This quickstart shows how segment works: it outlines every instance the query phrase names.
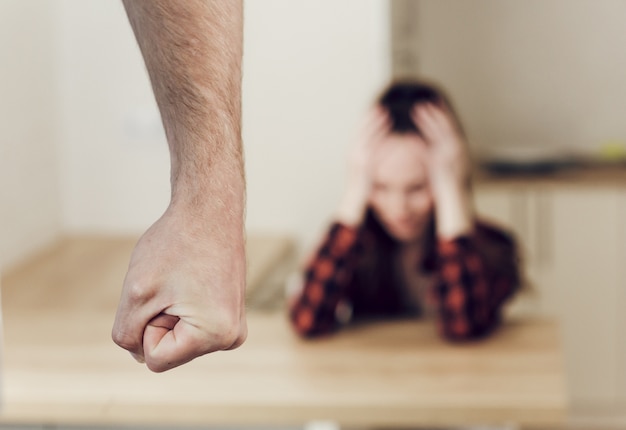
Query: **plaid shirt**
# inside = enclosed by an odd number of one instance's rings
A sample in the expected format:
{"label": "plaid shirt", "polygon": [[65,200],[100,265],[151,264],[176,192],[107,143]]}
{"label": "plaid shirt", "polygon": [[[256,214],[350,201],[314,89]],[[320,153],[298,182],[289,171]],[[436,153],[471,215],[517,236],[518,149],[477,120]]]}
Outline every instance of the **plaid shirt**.
{"label": "plaid shirt", "polygon": [[[289,302],[289,316],[295,330],[302,336],[310,337],[329,333],[338,329],[349,320],[364,317],[387,317],[405,314],[408,310],[406,288],[402,280],[388,272],[382,276],[376,272],[376,262],[366,261],[367,250],[377,245],[367,240],[367,234],[363,230],[335,223],[331,227],[325,239],[307,266],[300,292]],[[425,270],[432,274],[433,281],[428,290],[428,299],[435,310],[435,318],[440,334],[451,340],[464,340],[485,336],[497,326],[500,320],[500,310],[505,302],[519,287],[517,252],[513,239],[501,230],[483,223],[477,223],[472,234],[451,240],[434,240],[432,265]]]}

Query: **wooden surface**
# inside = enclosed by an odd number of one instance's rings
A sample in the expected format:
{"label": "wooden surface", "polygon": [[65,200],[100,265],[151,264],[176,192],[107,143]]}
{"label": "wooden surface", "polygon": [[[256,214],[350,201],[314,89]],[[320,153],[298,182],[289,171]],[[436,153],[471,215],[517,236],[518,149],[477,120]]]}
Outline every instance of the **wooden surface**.
{"label": "wooden surface", "polygon": [[114,242],[85,240],[67,243],[62,248],[4,276],[3,287],[5,342],[3,378],[4,409],[1,423],[78,424],[198,425],[253,424],[264,425],[299,424],[315,419],[333,419],[345,425],[391,426],[519,423],[528,426],[548,426],[564,421],[566,406],[563,370],[557,330],[551,322],[509,322],[496,336],[484,342],[454,346],[439,340],[429,322],[399,321],[356,327],[331,338],[308,342],[295,338],[281,314],[249,313],[249,339],[239,350],[211,354],[165,374],[153,374],[110,341],[110,328],[131,246]]}

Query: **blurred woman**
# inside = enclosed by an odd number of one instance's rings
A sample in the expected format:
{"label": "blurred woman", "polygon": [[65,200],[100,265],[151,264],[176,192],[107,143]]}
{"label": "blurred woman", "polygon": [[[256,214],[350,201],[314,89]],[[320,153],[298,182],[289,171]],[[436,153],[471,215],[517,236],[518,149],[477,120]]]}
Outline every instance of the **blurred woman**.
{"label": "blurred woman", "polygon": [[301,284],[289,299],[289,315],[294,328],[300,335],[308,337],[330,333],[351,322],[365,319],[420,315],[435,320],[440,334],[450,340],[472,339],[488,335],[500,322],[502,307],[519,286],[517,252],[513,238],[500,229],[476,219],[473,209],[467,141],[459,120],[446,96],[434,86],[421,82],[401,82],[393,84],[384,92],[366,119],[359,138],[350,156],[347,187],[334,221],[304,270]]}

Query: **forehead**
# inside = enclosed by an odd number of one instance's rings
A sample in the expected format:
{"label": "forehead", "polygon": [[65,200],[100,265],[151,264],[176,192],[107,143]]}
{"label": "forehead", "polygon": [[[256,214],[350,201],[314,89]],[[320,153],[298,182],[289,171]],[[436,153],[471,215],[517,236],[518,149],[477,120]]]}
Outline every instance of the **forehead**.
{"label": "forehead", "polygon": [[375,181],[399,185],[425,181],[427,177],[427,148],[425,143],[417,134],[391,134],[385,138],[377,152],[376,156],[376,160],[373,173]]}

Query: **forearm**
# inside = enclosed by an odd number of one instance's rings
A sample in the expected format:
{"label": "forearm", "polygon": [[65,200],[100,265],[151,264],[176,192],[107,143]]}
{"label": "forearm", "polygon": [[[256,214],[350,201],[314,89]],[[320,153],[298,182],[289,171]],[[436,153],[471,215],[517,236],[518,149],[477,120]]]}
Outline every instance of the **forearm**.
{"label": "forearm", "polygon": [[175,1],[161,0],[124,0],[124,5],[144,58],[162,118],[171,154],[172,203],[199,209],[206,214],[206,209],[225,210],[237,218],[242,218],[244,187],[240,123],[241,105],[242,6],[240,1],[196,0]]}
{"label": "forearm", "polygon": [[446,178],[441,180],[434,189],[435,209],[437,236],[441,239],[449,240],[466,235],[471,234],[475,221],[472,197],[468,187]]}
{"label": "forearm", "polygon": [[336,213],[336,220],[343,225],[353,228],[358,228],[363,222],[367,208],[367,197],[365,191],[349,191],[345,192]]}
{"label": "forearm", "polygon": [[296,331],[304,336],[313,336],[326,333],[336,329],[341,319],[337,309],[340,302],[348,300],[348,286],[352,281],[358,244],[357,230],[341,224],[334,224],[317,250],[308,263],[303,274],[301,287],[297,294],[290,299],[290,317]]}
{"label": "forearm", "polygon": [[445,336],[451,339],[460,340],[477,337],[487,334],[500,322],[500,309],[519,287],[519,271],[516,251],[514,241],[503,232],[477,223],[472,234],[451,240],[439,240],[437,247],[437,284],[435,290],[435,297],[439,310],[440,326]]}

